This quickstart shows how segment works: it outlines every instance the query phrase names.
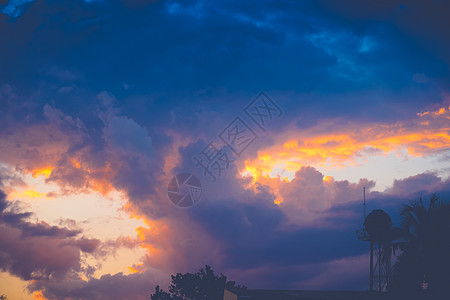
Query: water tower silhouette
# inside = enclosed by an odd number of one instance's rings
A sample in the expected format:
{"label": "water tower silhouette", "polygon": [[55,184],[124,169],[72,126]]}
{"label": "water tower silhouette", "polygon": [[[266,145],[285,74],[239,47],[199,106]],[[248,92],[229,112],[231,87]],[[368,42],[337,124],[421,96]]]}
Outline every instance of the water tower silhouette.
{"label": "water tower silhouette", "polygon": [[366,210],[365,187],[364,189],[364,225],[362,230],[356,231],[357,238],[361,240],[370,242],[370,272],[369,281],[370,291],[385,291],[390,283],[392,272],[391,258],[393,254],[393,249],[397,247],[400,242],[393,242],[401,237],[401,230],[397,227],[392,227],[392,222],[390,217],[387,213],[380,209],[376,209],[374,210],[366,216]]}

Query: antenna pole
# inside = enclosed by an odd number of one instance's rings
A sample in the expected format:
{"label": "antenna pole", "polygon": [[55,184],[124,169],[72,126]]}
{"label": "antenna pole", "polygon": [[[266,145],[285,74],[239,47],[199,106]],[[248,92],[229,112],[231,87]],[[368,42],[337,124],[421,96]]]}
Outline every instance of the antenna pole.
{"label": "antenna pole", "polygon": [[365,185],[363,189],[364,199],[364,222],[366,218],[366,204],[365,189]]}

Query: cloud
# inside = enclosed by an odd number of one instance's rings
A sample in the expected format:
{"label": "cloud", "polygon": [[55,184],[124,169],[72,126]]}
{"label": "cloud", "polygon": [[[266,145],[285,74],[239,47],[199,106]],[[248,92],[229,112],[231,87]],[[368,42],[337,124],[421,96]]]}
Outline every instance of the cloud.
{"label": "cloud", "polygon": [[280,207],[285,211],[292,223],[318,226],[333,227],[339,227],[346,223],[342,219],[355,217],[351,212],[347,212],[348,215],[342,214],[336,219],[337,216],[332,214],[329,210],[340,205],[357,201],[361,198],[361,192],[364,186],[369,190],[375,186],[375,182],[366,179],[362,179],[357,183],[351,183],[346,180],[336,181],[332,178],[325,178],[323,174],[311,167],[302,167],[296,174],[294,179],[290,182],[279,184],[278,190],[281,197],[281,202]]}
{"label": "cloud", "polygon": [[[186,272],[211,262],[231,276],[239,278],[239,272],[258,269],[262,278],[267,275],[273,264],[285,268],[290,265],[307,269],[306,264],[325,264],[363,255],[367,249],[353,236],[353,231],[361,225],[360,200],[363,185],[369,190],[375,186],[375,182],[364,179],[354,182],[327,177],[309,164],[313,161],[334,159],[338,161],[350,159],[369,144],[370,155],[402,146],[404,140],[425,128],[439,131],[443,116],[431,119],[427,125],[406,121],[402,124],[377,124],[373,126],[360,126],[362,134],[358,135],[348,131],[352,124],[343,122],[337,125],[334,120],[303,130],[304,137],[302,144],[278,142],[283,139],[291,142],[294,130],[260,141],[260,151],[237,159],[216,183],[212,183],[194,163],[193,158],[207,143],[201,138],[183,137],[175,131],[159,132],[124,114],[119,100],[110,93],[102,92],[94,96],[97,105],[90,118],[82,120],[50,105],[42,106],[41,117],[29,126],[9,129],[15,134],[5,135],[6,162],[10,165],[20,161],[24,168],[23,172],[46,177],[46,181],[58,184],[64,192],[97,191],[106,194],[113,190],[124,191],[128,201],[125,207],[130,216],[143,219],[147,225],[137,228],[138,240],[119,239],[103,242],[82,237],[79,229],[65,229],[44,223],[32,224],[22,219],[31,215],[12,215],[9,225],[19,234],[33,238],[33,244],[39,245],[42,239],[49,239],[56,249],[61,248],[71,259],[66,264],[47,262],[45,256],[41,260],[51,265],[55,271],[45,273],[42,280],[32,288],[49,295],[77,293],[111,280],[140,280],[126,275],[108,275],[102,279],[74,282],[74,290],[66,290],[48,278],[54,276],[68,280],[75,273],[93,274],[91,268],[83,264],[81,252],[100,257],[113,254],[118,247],[142,247],[148,253],[141,260],[139,271],[156,270],[167,273]],[[167,198],[166,185],[172,175],[181,171],[191,172],[200,178],[204,187],[201,202],[190,210],[177,209]],[[242,177],[240,171],[251,165],[251,161],[276,162],[275,156],[284,161],[289,160],[289,153],[304,153],[308,159],[302,164],[293,162],[289,167],[294,174],[290,181],[271,175],[271,168],[254,171],[253,177]],[[312,286],[319,283],[322,274],[312,273],[293,278],[292,285],[302,281]],[[426,145],[422,139],[412,141],[424,146],[420,151],[431,151],[433,141],[445,149],[446,139],[429,140],[433,135],[428,133]],[[7,269],[26,278],[32,278],[30,269],[21,269],[12,263]],[[34,156],[29,158],[15,150],[21,140],[20,152],[32,150]],[[199,126],[205,120],[191,121],[188,126]],[[393,186],[393,191],[401,191],[401,183]],[[281,283],[283,276],[281,272],[274,283]],[[384,194],[378,196],[380,204],[387,198]],[[28,264],[29,268],[41,268],[40,264]],[[205,110],[200,115],[219,115]],[[53,143],[51,147],[41,147],[41,143]],[[398,196],[391,205],[401,202]],[[313,153],[315,148],[326,153]],[[184,114],[175,116],[188,119]],[[165,128],[167,122],[156,129]],[[31,247],[21,244],[16,247]]]}
{"label": "cloud", "polygon": [[93,253],[98,247],[99,241],[94,239],[80,238],[76,237],[82,232],[54,226],[51,226],[44,222],[38,223],[32,223],[26,220],[32,213],[17,213],[7,209],[12,206],[7,202],[5,194],[1,191],[0,194],[0,201],[2,210],[0,213],[0,255],[2,258],[0,268],[25,280],[46,280],[62,278],[74,272],[81,272],[82,261],[81,260],[81,252],[88,253]]}
{"label": "cloud", "polygon": [[[98,122],[97,128],[89,128],[78,118],[74,118],[58,109],[47,104],[43,105],[41,114],[26,127],[17,120],[8,124],[7,130],[3,130],[1,134],[2,142],[0,149],[6,154],[1,157],[3,162],[13,166],[15,165],[25,173],[31,173],[34,177],[44,175],[47,182],[57,183],[62,189],[63,193],[67,193],[94,190],[106,195],[114,189],[128,192],[131,200],[145,199],[152,193],[158,179],[156,175],[160,172],[164,162],[164,147],[170,141],[164,133],[156,135],[155,141],[150,137],[146,129],[138,124],[134,120],[120,114],[120,111],[112,109],[115,101],[112,96],[106,93],[101,93],[97,95],[98,107],[87,122]],[[19,97],[10,88],[9,97]],[[158,151],[154,150],[157,145]]]}
{"label": "cloud", "polygon": [[138,273],[127,275],[121,273],[104,275],[99,278],[93,278],[88,281],[84,281],[77,278],[70,278],[64,281],[47,283],[35,282],[30,285],[29,289],[33,291],[39,291],[48,299],[90,299],[133,300],[148,299],[151,293],[154,292],[154,288],[157,277],[151,272],[146,272],[142,274]]}
{"label": "cloud", "polygon": [[396,179],[393,184],[392,188],[390,188],[387,192],[391,194],[401,196],[412,195],[423,192],[426,193],[431,193],[439,191],[445,189],[449,182],[449,180],[442,180],[442,178],[432,173],[422,173],[402,179]]}
{"label": "cloud", "polygon": [[[327,276],[331,270],[352,261],[364,261],[367,257],[367,245],[357,240],[353,232],[362,226],[362,188],[367,187],[368,209],[382,208],[392,215],[394,222],[398,224],[398,212],[400,205],[415,197],[422,186],[429,184],[429,191],[434,188],[438,191],[445,191],[445,184],[430,184],[441,182],[441,178],[433,176],[428,182],[424,176],[423,185],[414,184],[408,185],[409,193],[401,192],[399,181],[389,190],[384,193],[369,191],[375,187],[375,182],[363,179],[356,183],[325,176],[313,167],[302,167],[291,181],[283,181],[278,178],[260,177],[250,186],[251,180],[241,177],[234,166],[213,184],[207,176],[202,176],[202,170],[196,168],[191,158],[206,145],[202,140],[180,148],[180,160],[173,172],[186,171],[198,175],[204,185],[202,197],[199,203],[187,211],[174,208],[156,222],[143,209],[140,216],[145,219],[149,227],[139,229],[139,236],[150,255],[144,260],[144,266],[160,268],[167,266],[184,271],[194,268],[206,261],[214,261],[219,269],[234,279],[241,279],[244,284],[263,284],[270,277],[270,286],[279,287],[285,284],[290,287],[336,287],[340,285],[350,288],[359,288],[366,285],[362,280],[357,280],[367,269],[363,266],[342,271],[357,274],[349,280],[335,280],[343,276]],[[285,276],[287,271],[292,277],[287,282]],[[276,199],[281,200],[279,205],[273,204]],[[165,198],[164,190],[158,198]]]}
{"label": "cloud", "polygon": [[446,32],[448,32],[449,22],[444,13],[449,7],[447,1],[437,1],[430,3],[417,0],[405,2],[401,1],[382,1],[365,5],[353,0],[346,0],[338,5],[331,3],[327,3],[325,9],[335,14],[343,16],[356,22],[355,26],[367,25],[371,22],[375,21],[381,21],[396,27],[411,39],[416,40],[420,46],[425,47],[438,54],[448,62],[449,57],[446,53],[450,45],[444,37]]}
{"label": "cloud", "polygon": [[[140,242],[129,237],[121,237],[103,242],[98,239],[84,237],[82,231],[73,220],[61,220],[61,224],[68,224],[72,229],[66,227],[52,226],[43,221],[37,224],[27,220],[33,215],[29,212],[18,212],[16,204],[8,202],[4,193],[0,190],[0,269],[29,282],[28,289],[32,292],[37,292],[48,298],[73,297],[79,297],[86,299],[144,299],[153,288],[149,273],[144,275],[140,274],[126,276],[121,273],[113,275],[105,275],[98,279],[94,279],[93,275],[98,267],[86,263],[86,257],[89,256],[100,259],[115,253],[120,247],[135,248]],[[111,290],[110,284],[114,284],[115,290]],[[88,280],[83,280],[80,276],[84,276]],[[137,288],[130,292],[129,288]]]}
{"label": "cloud", "polygon": [[[241,271],[273,265],[283,266],[322,262],[362,253],[362,247],[350,232],[360,224],[360,217],[353,206],[338,209],[340,205],[360,204],[359,197],[364,183],[369,188],[375,184],[365,181],[355,184],[344,181],[323,182],[323,174],[312,168],[305,168],[298,172],[293,182],[283,183],[275,178],[272,186],[256,183],[255,188],[245,189],[249,181],[239,176],[235,167],[231,169],[215,183],[210,183],[207,177],[201,177],[201,170],[196,170],[192,160],[193,153],[205,144],[201,141],[180,149],[181,159],[174,173],[181,169],[199,175],[204,185],[203,195],[199,204],[186,211],[170,206],[165,217],[156,220],[144,210],[134,212],[145,218],[148,228],[138,228],[139,237],[149,254],[144,260],[144,266],[153,268],[186,271],[197,267],[206,261],[213,261],[218,268],[235,275]],[[285,200],[279,205],[274,204],[275,197],[273,188],[278,180],[279,185],[286,184],[281,190],[286,190],[289,184],[291,191],[284,194]],[[163,190],[158,196],[170,204]],[[309,215],[311,210],[310,206],[314,206],[314,215]],[[270,272],[268,267],[263,271]]]}
{"label": "cloud", "polygon": [[23,180],[19,175],[14,173],[9,167],[2,164],[0,164],[0,188],[2,189],[6,187],[7,186],[11,186],[26,187],[26,183]]}
{"label": "cloud", "polygon": [[260,148],[256,158],[250,158],[245,161],[245,172],[257,180],[262,176],[279,177],[291,180],[294,173],[302,167],[310,165],[318,167],[331,168],[338,168],[354,164],[359,159],[396,153],[406,150],[409,157],[423,157],[442,154],[446,153],[450,148],[450,137],[446,123],[448,119],[448,110],[444,107],[433,113],[424,111],[414,118],[393,123],[356,124],[352,122],[336,120],[325,121],[320,124],[304,129],[287,130],[281,135],[277,135],[274,145]]}
{"label": "cloud", "polygon": [[[380,85],[406,87],[411,84],[412,71],[416,73],[425,72],[430,78],[434,78],[441,73],[438,61],[400,39],[395,29],[378,24],[359,27],[343,19],[332,4],[322,5],[307,3],[250,2],[244,5],[234,2],[209,4],[203,1],[192,3],[137,1],[130,2],[106,1],[100,5],[78,1],[74,2],[62,1],[58,3],[33,2],[33,14],[24,14],[14,26],[7,24],[5,31],[22,36],[25,44],[31,47],[14,48],[5,38],[5,48],[1,50],[12,57],[24,57],[32,52],[36,60],[24,62],[18,59],[7,63],[7,69],[25,70],[42,73],[42,65],[48,66],[50,60],[58,75],[85,74],[87,82],[92,82],[97,88],[113,90],[124,82],[133,82],[133,89],[158,96],[171,91],[194,95],[201,91],[212,92],[225,89],[232,92],[248,91],[248,98],[262,89],[271,91],[288,90],[296,91],[298,96],[306,96],[313,91],[322,90],[326,95],[329,91],[346,92],[366,88],[377,89]],[[63,10],[70,22],[62,21],[55,16]],[[114,21],[119,19],[122,30],[115,32]],[[346,97],[340,97],[339,103],[354,103]],[[47,78],[46,83],[50,89],[57,82]],[[35,31],[42,22],[48,22],[49,26]],[[412,56],[399,56],[406,48]],[[321,100],[333,105],[328,96]],[[4,74],[3,78],[10,78],[13,74]],[[119,18],[130,14],[134,18]],[[138,19],[144,20],[138,24],[132,21]],[[70,13],[66,10],[69,4],[72,8]],[[32,35],[37,43],[30,43]],[[24,78],[14,78],[19,83]],[[134,48],[132,56],[127,52]],[[106,55],[97,55],[99,50]],[[375,96],[373,101],[382,101]]]}
{"label": "cloud", "polygon": [[325,263],[314,265],[315,268],[319,268],[320,270],[317,275],[297,283],[300,289],[311,290],[319,290],[323,289],[334,290],[363,290],[367,289],[367,285],[369,270],[369,266],[368,262],[369,258],[368,253],[366,253],[358,256],[342,258]]}
{"label": "cloud", "polygon": [[12,18],[16,18],[22,15],[27,6],[31,3],[35,1],[36,0],[9,0],[7,4],[1,11],[3,13],[8,16]]}

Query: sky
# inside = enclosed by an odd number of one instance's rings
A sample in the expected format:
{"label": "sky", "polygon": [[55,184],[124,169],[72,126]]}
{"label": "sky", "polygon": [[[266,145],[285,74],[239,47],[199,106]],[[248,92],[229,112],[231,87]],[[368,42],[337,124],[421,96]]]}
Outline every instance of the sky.
{"label": "sky", "polygon": [[249,288],[286,289],[368,290],[369,246],[355,237],[363,222],[363,190],[365,186],[368,212],[378,208],[387,211],[398,226],[401,205],[435,193],[448,200],[450,195],[450,30],[448,1],[348,1],[252,1],[40,0],[0,1],[0,293],[11,299],[148,299],[157,284],[166,290],[172,274],[197,271],[206,265]]}

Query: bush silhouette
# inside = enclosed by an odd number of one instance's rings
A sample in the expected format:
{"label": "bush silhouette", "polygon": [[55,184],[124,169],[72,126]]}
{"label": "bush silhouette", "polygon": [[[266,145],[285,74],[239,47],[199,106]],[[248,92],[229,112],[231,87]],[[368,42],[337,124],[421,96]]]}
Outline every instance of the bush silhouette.
{"label": "bush silhouette", "polygon": [[155,293],[151,295],[151,300],[204,300],[208,299],[213,300],[223,298],[224,289],[247,289],[243,286],[236,286],[234,281],[227,281],[227,277],[224,274],[216,275],[210,266],[206,265],[204,269],[200,269],[197,273],[187,273],[183,274],[179,273],[176,276],[172,275],[172,283],[169,287],[169,292],[165,292],[158,286],[155,287]]}

